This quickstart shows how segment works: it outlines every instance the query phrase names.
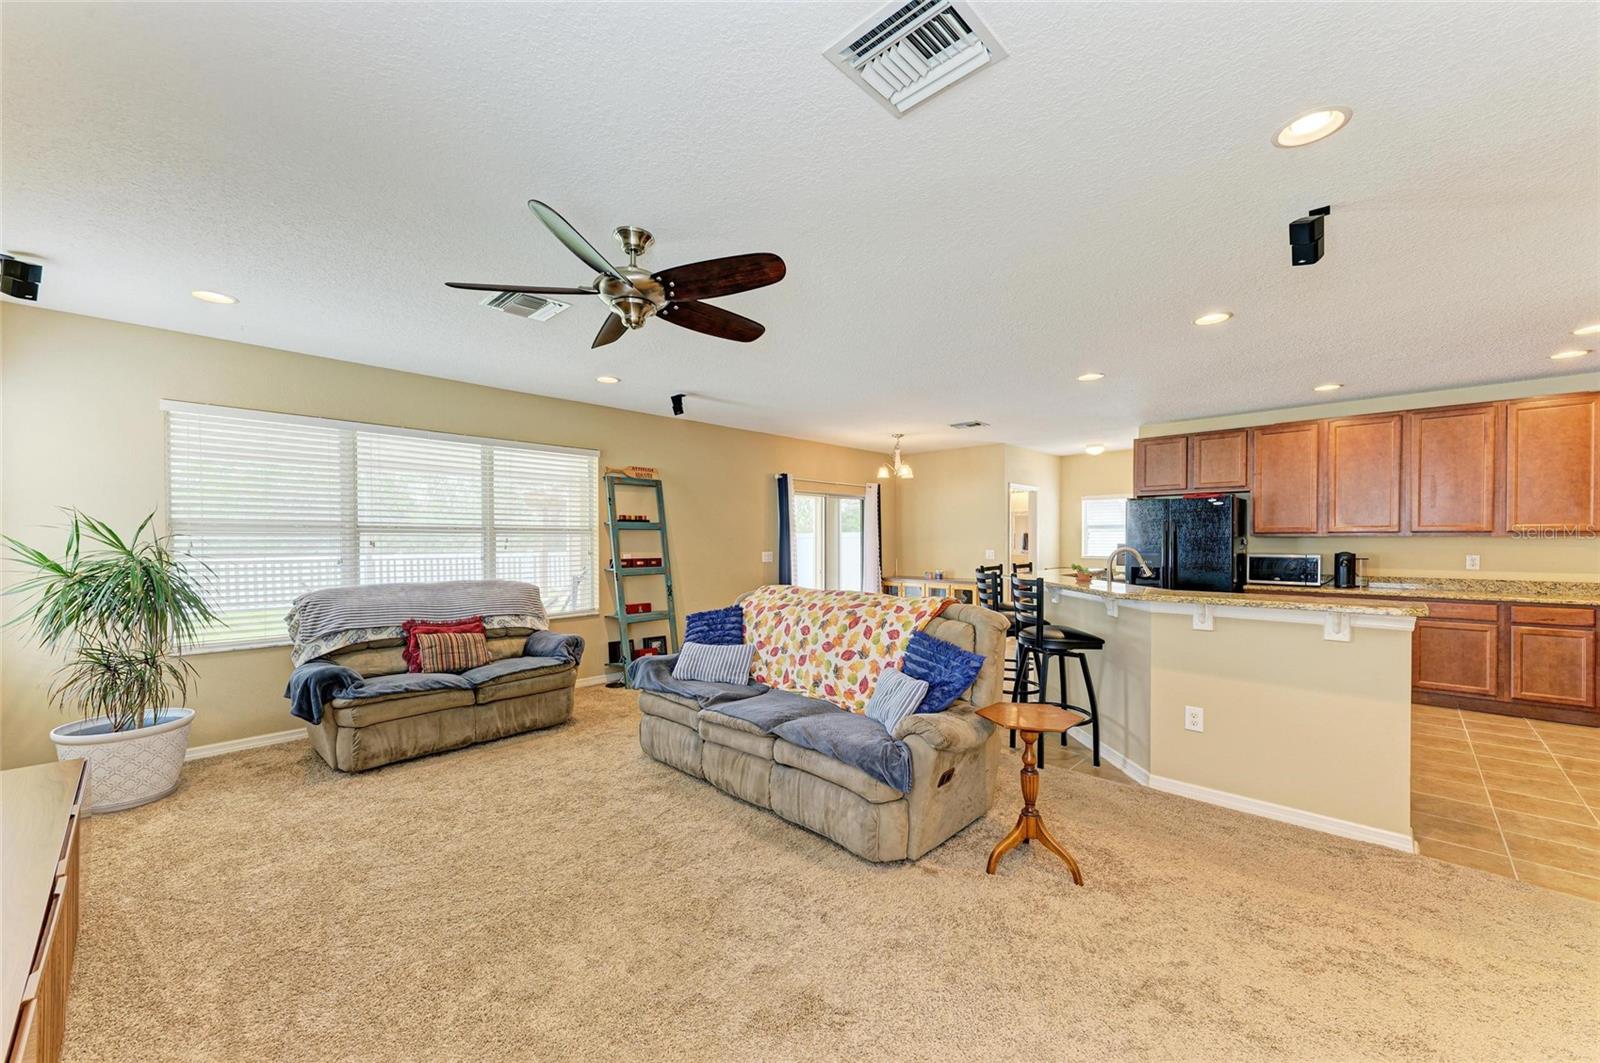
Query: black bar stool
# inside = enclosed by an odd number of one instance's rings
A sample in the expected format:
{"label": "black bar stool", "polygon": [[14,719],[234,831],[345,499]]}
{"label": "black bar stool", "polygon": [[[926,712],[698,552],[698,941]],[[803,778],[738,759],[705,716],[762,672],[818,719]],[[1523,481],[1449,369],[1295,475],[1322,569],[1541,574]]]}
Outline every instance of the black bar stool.
{"label": "black bar stool", "polygon": [[[1048,658],[1056,658],[1061,689],[1059,707],[1086,715],[1092,728],[1092,750],[1094,766],[1100,765],[1099,723],[1096,697],[1085,654],[1103,648],[1104,640],[1098,636],[1077,629],[1044,623],[1045,590],[1043,578],[1025,579],[1014,574],[1011,578],[1012,603],[1017,631],[1016,667],[1018,688],[1032,692],[1029,679],[1031,668],[1036,664],[1039,672],[1038,701],[1047,702],[1045,690],[1048,673]],[[1069,703],[1067,658],[1077,659],[1086,689],[1088,708]],[[1038,762],[1043,765],[1043,735],[1039,740]],[[1061,732],[1061,745],[1067,745],[1067,733]]]}
{"label": "black bar stool", "polygon": [[[1000,613],[1008,619],[1007,639],[1014,639],[1018,633],[1015,607],[1004,601],[1004,582],[1003,567],[998,564],[991,566],[979,566],[975,569],[978,603],[983,607]],[[1036,684],[1018,686],[1015,658],[1007,658],[1004,675],[1007,697],[1014,702],[1030,700],[1038,691]],[[1012,744],[1014,748],[1015,738],[1013,733]]]}

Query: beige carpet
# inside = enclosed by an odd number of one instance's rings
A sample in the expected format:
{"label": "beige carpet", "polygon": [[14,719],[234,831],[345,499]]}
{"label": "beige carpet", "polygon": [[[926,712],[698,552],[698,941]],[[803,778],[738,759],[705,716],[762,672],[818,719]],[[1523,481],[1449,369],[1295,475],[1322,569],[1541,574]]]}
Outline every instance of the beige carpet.
{"label": "beige carpet", "polygon": [[1083,866],[1088,885],[1076,890],[1052,855],[1022,848],[987,878],[983,858],[1016,815],[1016,780],[1008,774],[992,814],[915,865],[870,866],[823,840],[642,757],[631,693],[585,689],[567,726],[353,777],[333,774],[300,742],[190,764],[181,790],[160,804],[87,822],[84,926],[69,1018],[67,1060],[933,1059],[1592,1058],[1600,1036],[1600,906],[1473,870],[1361,845],[1074,772],[1045,770],[1042,810]]}

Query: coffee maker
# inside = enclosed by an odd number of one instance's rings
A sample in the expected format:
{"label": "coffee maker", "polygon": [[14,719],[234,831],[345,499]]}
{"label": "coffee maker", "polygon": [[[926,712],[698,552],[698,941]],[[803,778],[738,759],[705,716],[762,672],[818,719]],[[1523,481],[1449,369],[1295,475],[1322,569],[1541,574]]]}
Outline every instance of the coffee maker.
{"label": "coffee maker", "polygon": [[1369,559],[1360,557],[1351,552],[1337,552],[1334,556],[1334,587],[1340,589],[1352,589],[1364,587],[1366,583],[1365,562]]}

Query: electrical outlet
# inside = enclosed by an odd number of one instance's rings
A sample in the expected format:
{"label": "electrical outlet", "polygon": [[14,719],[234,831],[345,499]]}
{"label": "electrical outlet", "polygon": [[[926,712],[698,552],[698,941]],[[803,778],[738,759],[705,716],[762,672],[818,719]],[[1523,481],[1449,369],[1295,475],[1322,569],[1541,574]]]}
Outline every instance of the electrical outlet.
{"label": "electrical outlet", "polygon": [[1475,571],[1480,569],[1480,555],[1474,554],[1466,555],[1466,562],[1465,566],[1467,570]]}
{"label": "electrical outlet", "polygon": [[761,561],[764,563],[772,563],[774,560],[774,553],[771,551],[763,551],[761,555]]}
{"label": "electrical outlet", "polygon": [[985,560],[992,561],[996,559],[996,551],[991,548],[985,550]]}
{"label": "electrical outlet", "polygon": [[1204,708],[1186,705],[1184,722],[1185,730],[1204,732]]}

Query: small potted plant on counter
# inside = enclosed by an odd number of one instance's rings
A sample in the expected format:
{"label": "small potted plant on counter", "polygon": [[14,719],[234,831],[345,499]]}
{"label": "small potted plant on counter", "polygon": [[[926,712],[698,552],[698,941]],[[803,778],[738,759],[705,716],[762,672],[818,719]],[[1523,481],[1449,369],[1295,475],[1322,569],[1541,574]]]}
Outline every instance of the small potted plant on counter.
{"label": "small potted plant on counter", "polygon": [[7,536],[11,555],[31,574],[9,591],[23,596],[26,603],[14,622],[28,622],[37,641],[45,650],[69,654],[49,695],[59,709],[76,711],[82,719],[55,727],[50,734],[60,759],[88,760],[88,809],[97,813],[133,807],[169,794],[178,784],[194,712],[183,705],[194,670],[182,653],[201,629],[217,620],[188,570],[151,529],[154,513],[126,540],[105,523],[73,511],[62,556],[58,559]]}
{"label": "small potted plant on counter", "polygon": [[1091,570],[1081,564],[1074,563],[1070,567],[1078,584],[1087,584],[1091,582],[1092,578]]}

